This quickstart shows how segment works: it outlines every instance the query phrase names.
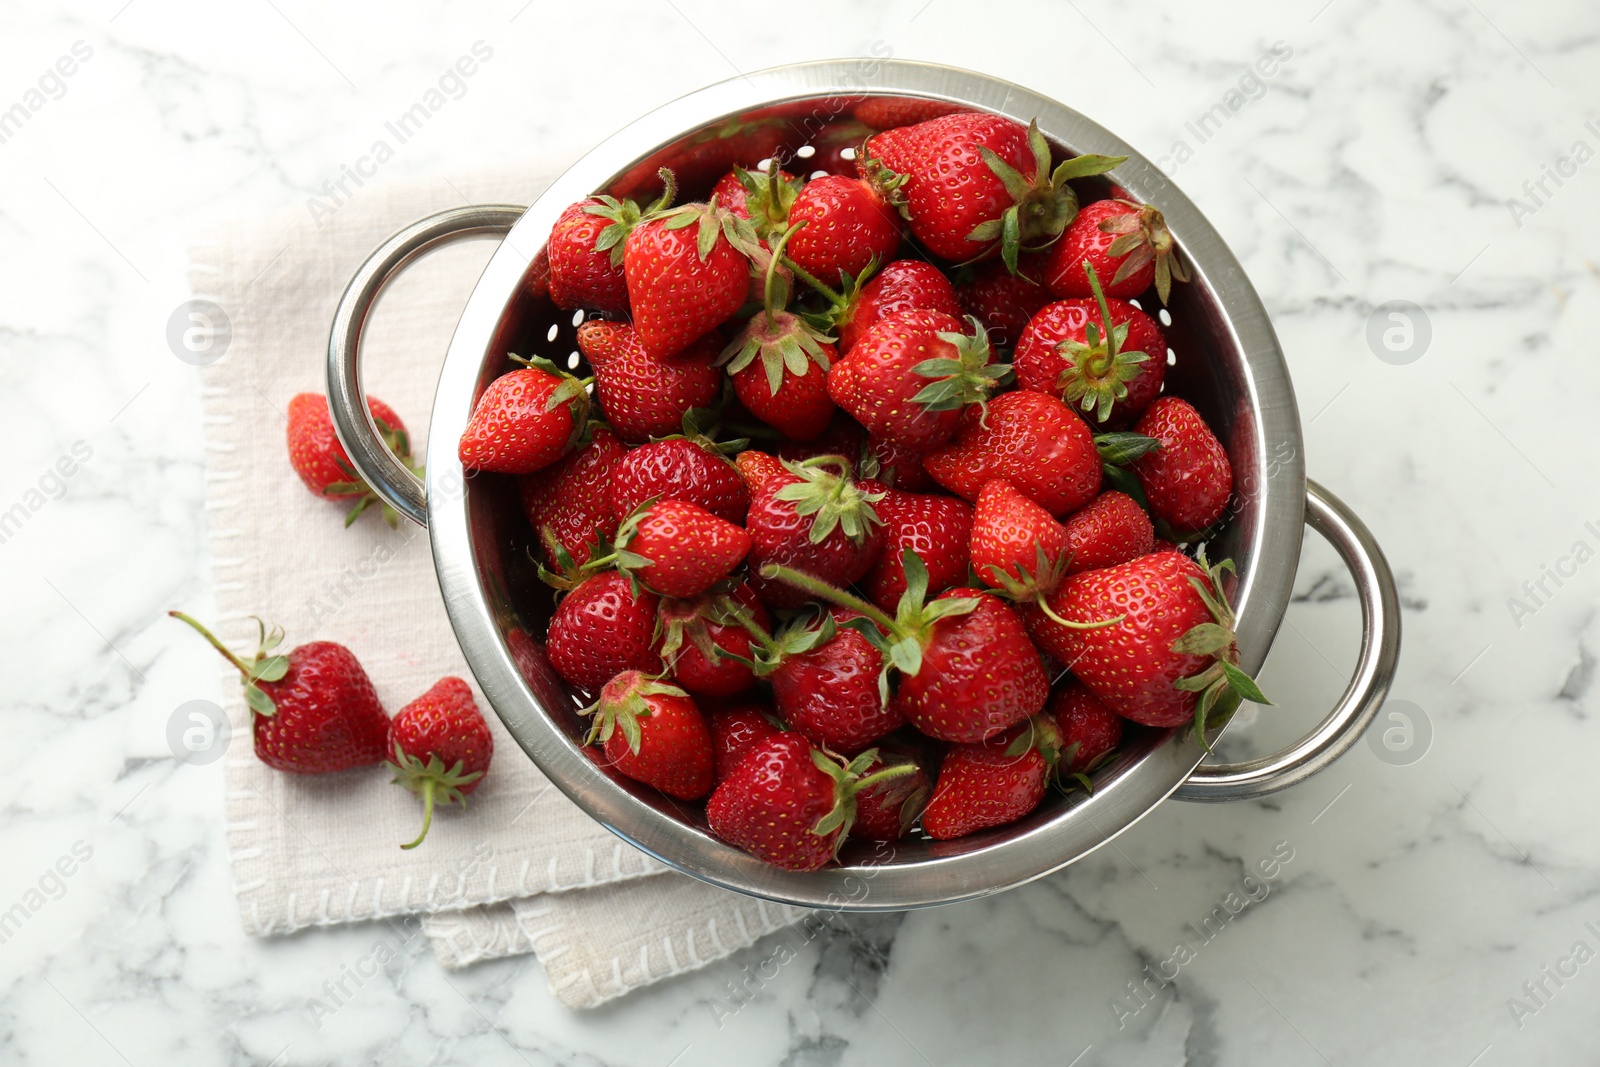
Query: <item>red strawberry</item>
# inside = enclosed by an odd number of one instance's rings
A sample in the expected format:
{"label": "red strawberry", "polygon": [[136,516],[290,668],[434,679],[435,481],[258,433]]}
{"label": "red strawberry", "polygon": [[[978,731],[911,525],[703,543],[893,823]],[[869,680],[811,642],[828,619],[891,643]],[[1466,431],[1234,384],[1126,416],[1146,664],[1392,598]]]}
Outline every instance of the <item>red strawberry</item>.
{"label": "red strawberry", "polygon": [[639,224],[627,239],[624,261],[634,325],[643,352],[656,360],[679,352],[730,318],[744,303],[749,287],[749,256],[758,244],[751,223],[717,206],[693,204]]}
{"label": "red strawberry", "polygon": [[[824,456],[796,463],[785,463],[778,471],[767,470],[753,491],[746,526],[752,540],[748,560],[751,573],[759,576],[763,565],[776,564],[791,567],[833,584],[848,585],[860,580],[876,561],[882,545],[881,522],[872,506],[882,498],[884,488],[872,482],[857,482],[851,475],[849,462],[839,457]],[[798,608],[809,598],[801,591],[761,577],[752,577],[752,584],[765,603],[776,609]],[[763,465],[748,452],[739,457],[740,470]]]}
{"label": "red strawberry", "polygon": [[865,617],[851,623],[884,652],[883,692],[888,692],[890,669],[900,675],[893,702],[910,722],[925,734],[943,740],[970,742],[985,739],[1040,711],[1048,697],[1048,684],[1040,659],[1020,619],[1000,599],[972,589],[949,590],[927,603],[928,571],[916,553],[908,551],[902,556],[907,590],[893,618],[875,606],[811,576],[780,567],[763,567],[762,577],[788,582],[811,596],[837,604]]}
{"label": "red strawberry", "polygon": [[641,580],[650,590],[664,597],[695,598],[730,574],[749,553],[751,541],[745,530],[689,502],[667,499],[643,507],[621,523],[617,537],[617,561],[620,570]]}
{"label": "red strawberry", "polygon": [[420,845],[428,833],[436,800],[466,806],[466,797],[477,789],[489,767],[493,751],[493,738],[466,682],[456,677],[446,677],[400,710],[388,726],[388,747],[395,760],[387,765],[394,773],[393,782],[421,796],[424,804],[423,827],[417,838],[401,848],[410,849]]}
{"label": "red strawberry", "polygon": [[882,781],[858,791],[856,820],[849,835],[856,839],[892,842],[905,837],[920,816],[927,802],[931,787],[930,777],[923,766],[921,757],[908,745],[880,746],[878,758],[866,766],[865,774],[870,775],[884,768],[908,765],[913,769],[902,776]]}
{"label": "red strawberry", "polygon": [[876,134],[866,142],[861,174],[906,204],[912,233],[937,256],[962,263],[999,252],[1014,271],[1021,251],[1045,248],[1061,234],[1077,212],[1078,200],[1068,180],[1106,172],[1125,161],[1125,157],[1077,156],[1051,169],[1051,150],[1034,122],[1027,127],[1001,116],[967,111]]}
{"label": "red strawberry", "polygon": [[609,540],[615,534],[618,518],[613,509],[612,471],[627,452],[626,446],[605,426],[591,422],[592,439],[546,469],[521,478],[520,492],[523,508],[552,568],[561,564],[557,556],[543,535],[548,527],[556,544],[580,565],[588,561],[594,544]]}
{"label": "red strawberry", "polygon": [[788,241],[785,252],[795,266],[830,286],[840,284],[841,276],[854,277],[874,262],[885,263],[897,252],[901,241],[901,223],[898,213],[871,184],[854,177],[831,175],[811,179],[796,196],[787,216],[788,225],[804,224]]}
{"label": "red strawberry", "polygon": [[989,332],[991,342],[996,348],[1015,345],[1029,321],[1050,299],[1049,292],[1042,283],[1045,261],[1044,253],[1031,253],[1020,256],[1017,273],[1012,273],[1002,262],[994,261],[981,264],[972,270],[970,279],[956,286],[956,292],[964,313],[978,319]]}
{"label": "red strawberry", "polygon": [[635,329],[630,325],[596,320],[584,323],[577,332],[578,347],[594,369],[596,390],[608,423],[623,440],[634,444],[680,432],[685,414],[694,408],[709,407],[717,399],[723,376],[713,364],[719,349],[714,337],[703,338],[668,358],[655,358],[645,353]]}
{"label": "red strawberry", "polygon": [[782,718],[814,742],[837,752],[855,753],[905,723],[904,715],[892,706],[881,683],[883,660],[878,648],[854,628],[838,628],[832,615],[824,615],[820,620],[801,618],[779,635],[769,638],[752,628],[751,634],[760,645],[757,672],[772,683],[775,703]]}
{"label": "red strawberry", "polygon": [[707,805],[707,821],[716,836],[772,865],[794,871],[816,870],[830,862],[854,821],[859,792],[889,778],[911,773],[903,767],[886,768],[872,775],[864,775],[876,752],[863,753],[846,766],[817,750],[800,734],[784,731],[757,744],[716,788]]}
{"label": "red strawberry", "polygon": [[1142,294],[1154,283],[1164,305],[1169,299],[1171,282],[1188,280],[1160,211],[1148,205],[1139,205],[1126,200],[1112,199],[1086,205],[1067,228],[1061,240],[1052,248],[1043,279],[1057,297],[1086,297],[1094,295],[1083,270],[1086,263],[1104,279],[1106,296],[1129,298]]}
{"label": "red strawberry", "polygon": [[1105,492],[1066,520],[1065,533],[1070,555],[1066,569],[1068,575],[1120,564],[1148,554],[1154,550],[1154,530],[1148,515],[1130,496],[1113,490]]}
{"label": "red strawberry", "polygon": [[705,718],[712,741],[714,760],[714,781],[720,784],[754,747],[762,741],[781,732],[780,727],[774,723],[774,714],[761,700],[745,698],[718,705],[710,705],[705,710]]}
{"label": "red strawberry", "polygon": [[922,817],[923,830],[935,840],[948,840],[1016,821],[1032,812],[1044,797],[1059,740],[1054,725],[1043,715],[983,742],[953,745],[944,756],[934,789]]}
{"label": "red strawberry", "polygon": [[1160,443],[1132,463],[1154,514],[1182,538],[1197,534],[1221,519],[1232,493],[1232,470],[1226,451],[1194,407],[1180,397],[1164,396],[1152,403],[1133,430]]}
{"label": "red strawberry", "polygon": [[1055,586],[1068,546],[1067,528],[1003,477],[986,482],[979,493],[970,534],[970,557],[972,566],[979,579],[993,588],[1049,592]]}
{"label": "red strawberry", "polygon": [[228,649],[202,625],[184,613],[172,611],[168,614],[193,627],[239,671],[251,717],[256,756],[266,765],[288,773],[313,774],[337,772],[380,762],[385,757],[389,720],[367,675],[349,649],[333,642],[319,641],[298,646],[285,655],[272,652],[282,642],[283,631],[259,623],[258,650],[247,662]]}
{"label": "red strawberry", "polygon": [[890,489],[875,507],[883,523],[884,543],[878,561],[863,581],[867,599],[885,611],[894,612],[907,588],[902,555],[907,549],[916,553],[929,573],[929,591],[935,593],[965,582],[969,558],[969,541],[973,520],[973,507],[964,501],[949,496],[916,494]]}
{"label": "red strawberry", "polygon": [[780,431],[787,438],[804,441],[816,438],[827,429],[835,408],[827,390],[827,374],[838,354],[830,339],[787,310],[770,310],[756,313],[723,352],[718,362],[724,362],[739,401],[754,415]]}
{"label": "red strawberry", "polygon": [[911,125],[964,110],[960,105],[941,101],[908,97],[879,96],[867,98],[855,106],[853,114],[857,120],[874,129],[881,130]]}
{"label": "red strawberry", "polygon": [[749,504],[749,494],[735,465],[723,455],[715,444],[703,437],[674,436],[659,439],[630,450],[612,470],[610,491],[616,519],[620,521],[651,498],[669,498],[690,502],[726,521],[738,524],[743,523]]}
{"label": "red strawberry", "polygon": [[1060,733],[1061,761],[1057,767],[1059,773],[1068,775],[1085,774],[1102,762],[1120,743],[1123,730],[1123,720],[1080,682],[1072,680],[1053,693],[1046,712],[1055,723]]}
{"label": "red strawberry", "polygon": [[654,644],[659,601],[655,594],[642,590],[636,593],[628,576],[606,571],[583,579],[557,605],[549,625],[545,649],[552,668],[568,683],[588,693],[596,692],[617,673],[631,669],[653,674],[662,672],[663,664]]}
{"label": "red strawberry", "polygon": [[[628,296],[622,264],[623,240],[639,218],[638,207],[631,201],[618,201],[613,198],[592,197],[571,205],[560,215],[552,230],[548,245],[550,297],[558,307],[572,310],[584,308],[611,313],[628,311]],[[605,248],[598,245],[603,236],[607,242]],[[624,221],[631,213],[632,221]]]}
{"label": "red strawberry", "polygon": [[587,743],[602,743],[607,761],[620,773],[685,801],[703,797],[712,790],[714,758],[711,737],[697,704],[681,689],[652,679],[632,669],[619,674],[605,684],[598,702],[583,712],[594,717]]}
{"label": "red strawberry", "polygon": [[1050,598],[1050,607],[1062,618],[1079,622],[1121,616],[1117,624],[1095,629],[1070,629],[1036,616],[1031,631],[1044,650],[1072,669],[1076,677],[1120,715],[1149,726],[1175,726],[1192,719],[1201,732],[1212,710],[1236,696],[1266,704],[1256,684],[1238,668],[1232,614],[1222,588],[1222,575],[1233,568],[1230,560],[1213,568],[1176,552],[1160,552],[1108,568],[1071,576]]}
{"label": "red strawberry", "polygon": [[542,358],[527,360],[511,356],[523,366],[493,380],[479,397],[459,444],[459,458],[467,469],[510,474],[528,474],[554,463],[573,446],[587,423],[589,404],[586,382],[573,377]]}
{"label": "red strawberry", "polygon": [[697,696],[730,696],[753,688],[756,678],[748,662],[754,655],[751,635],[733,616],[733,610],[742,610],[762,631],[770,627],[770,615],[747,583],[741,582],[729,593],[715,593],[691,600],[664,600],[661,605],[658,626],[660,652],[678,684]]}
{"label": "red strawberry", "polygon": [[[1102,297],[1083,300],[1067,300],[1047,305],[1035,315],[1024,331],[1014,354],[1017,382],[1023,388],[1059,396],[1069,404],[1081,408],[1085,419],[1104,424],[1115,416],[1124,425],[1142,412],[1160,392],[1167,365],[1167,341],[1156,323],[1142,311],[1122,301]],[[1096,288],[1099,282],[1091,276],[1089,280]]]}
{"label": "red strawberry", "polygon": [[922,260],[898,260],[885,265],[865,283],[854,287],[848,285],[828,315],[837,337],[840,351],[848,353],[860,337],[882,318],[897,312],[915,310],[937,311],[958,319],[962,313],[954,287],[944,273],[932,264]]}
{"label": "red strawberry", "polygon": [[770,487],[774,491],[792,477],[783,461],[769,454],[754,450],[746,450],[735,456],[735,466],[752,496]]}
{"label": "red strawberry", "polygon": [[[355,499],[354,505],[346,515],[345,525],[349,526],[369,505],[380,501],[356,472],[334,429],[326,398],[320,394],[301,393],[293,397],[288,406],[287,439],[291,465],[309,489],[317,495],[337,499]],[[403,464],[411,465],[409,436],[399,416],[382,401],[368,396],[367,405],[382,438]],[[383,515],[390,526],[398,525],[398,513],[384,504]]]}
{"label": "red strawberry", "polygon": [[936,311],[907,311],[884,317],[866,333],[828,375],[828,394],[873,434],[905,448],[922,451],[943,444],[954,433],[964,407],[984,404],[1009,369],[1009,365],[992,363],[986,332],[973,320],[968,323],[974,334],[968,335],[959,321]]}
{"label": "red strawberry", "polygon": [[924,468],[941,486],[973,502],[984,484],[995,478],[1005,478],[1052,514],[1058,516],[1077,509],[1097,494],[1101,480],[1101,463],[1090,430],[1060,399],[1023,389],[992,398],[985,414],[978,406],[966,410],[953,442],[924,456]]}

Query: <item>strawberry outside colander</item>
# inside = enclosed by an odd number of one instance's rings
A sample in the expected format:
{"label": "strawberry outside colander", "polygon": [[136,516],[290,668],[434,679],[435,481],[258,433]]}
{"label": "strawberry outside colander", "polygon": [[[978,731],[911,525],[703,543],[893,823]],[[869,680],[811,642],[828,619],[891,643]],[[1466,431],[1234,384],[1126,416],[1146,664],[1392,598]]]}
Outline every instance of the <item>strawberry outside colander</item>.
{"label": "strawberry outside colander", "polygon": [[[1008,889],[1064,867],[1114,838],[1168,797],[1212,802],[1260,796],[1300,782],[1333,762],[1359,739],[1387,695],[1398,660],[1401,621],[1392,573],[1368,530],[1341,502],[1305,477],[1300,423],[1284,357],[1260,299],[1221,237],[1168,177],[1118,138],[1070,108],[997,78],[934,65],[869,59],[808,63],[740,76],[669,103],[611,136],[562,175],[530,206],[487,205],[452,209],[420,220],[392,236],[355,274],[336,311],[328,347],[328,393],[338,434],[363,478],[402,515],[428,528],[441,591],[458,641],[484,693],[513,737],[549,779],[588,814],[627,841],[684,873],[741,892],[814,909],[895,910],[958,901]],[[1194,402],[1225,445],[1236,476],[1231,518],[1209,555],[1236,560],[1239,663],[1253,675],[1265,659],[1290,599],[1305,522],[1329,540],[1352,572],[1364,619],[1357,669],[1337,705],[1310,734],[1280,753],[1240,764],[1212,764],[1191,730],[1143,731],[1094,774],[1094,792],[1052,796],[1020,822],[953,841],[906,840],[889,847],[847,842],[837,866],[806,874],[776,870],[713,837],[699,812],[597,765],[581,749],[583,695],[572,693],[548,666],[540,643],[554,597],[536,578],[515,479],[496,475],[465,477],[455,449],[478,395],[509,366],[507,352],[539,353],[566,364],[579,319],[550,302],[544,245],[564,207],[598,191],[621,197],[651,191],[658,167],[674,169],[685,201],[701,196],[735,163],[748,165],[776,153],[803,162],[861,141],[851,110],[867,96],[930,99],[1037,123],[1057,151],[1127,156],[1110,177],[1132,198],[1159,207],[1186,259],[1193,280],[1174,289],[1166,333],[1179,357],[1167,374],[1167,388]],[[466,235],[502,237],[456,328],[436,390],[423,480],[401,465],[384,446],[367,411],[359,373],[361,330],[386,283],[423,252]]]}

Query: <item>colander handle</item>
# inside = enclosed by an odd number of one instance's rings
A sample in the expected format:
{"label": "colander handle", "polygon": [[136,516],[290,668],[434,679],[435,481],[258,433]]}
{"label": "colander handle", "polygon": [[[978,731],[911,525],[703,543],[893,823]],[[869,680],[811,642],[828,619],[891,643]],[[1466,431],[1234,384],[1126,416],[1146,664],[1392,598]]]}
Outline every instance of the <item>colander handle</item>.
{"label": "colander handle", "polygon": [[1306,522],[1336,548],[1354,578],[1363,618],[1362,640],[1356,671],[1334,709],[1301,741],[1273,755],[1241,763],[1202,764],[1173,795],[1176,799],[1213,802],[1259,797],[1294,785],[1326,768],[1352,747],[1368,727],[1383,704],[1396,671],[1401,639],[1401,620],[1396,585],[1388,563],[1370,531],[1344,503],[1315,482],[1307,480]]}
{"label": "colander handle", "polygon": [[382,500],[416,524],[426,526],[426,494],[424,482],[396,458],[383,441],[369,411],[360,375],[361,337],[371,312],[386,285],[412,262],[428,251],[470,236],[504,236],[527,209],[513,205],[478,205],[449,209],[411,223],[386,240],[358,269],[337,304],[330,333],[326,374],[330,411],[336,432],[358,473]]}

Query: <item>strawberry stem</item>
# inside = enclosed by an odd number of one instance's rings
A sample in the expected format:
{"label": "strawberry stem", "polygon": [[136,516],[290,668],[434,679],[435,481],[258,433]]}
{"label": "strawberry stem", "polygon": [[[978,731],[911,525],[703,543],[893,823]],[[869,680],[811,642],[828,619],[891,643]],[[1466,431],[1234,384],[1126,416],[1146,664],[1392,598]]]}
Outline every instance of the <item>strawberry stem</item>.
{"label": "strawberry stem", "polygon": [[419,787],[419,792],[424,804],[424,821],[420,832],[416,839],[409,843],[401,846],[405,850],[413,849],[421,844],[428,833],[434,808],[434,796],[436,780],[430,776],[423,779]]}
{"label": "strawberry stem", "polygon": [[203,637],[236,668],[248,680],[253,668],[230,650],[210,631],[202,624],[192,617],[180,611],[169,610],[168,615],[184,622],[194,629]]}
{"label": "strawberry stem", "polygon": [[898,623],[876,606],[863,599],[831,585],[811,575],[783,566],[769,564],[762,567],[761,572],[762,577],[783,582],[803,590],[818,598],[857,612],[891,632],[898,635],[904,633]]}
{"label": "strawberry stem", "polygon": [[816,290],[836,305],[844,304],[844,298],[836,291],[796,264],[787,257],[775,252],[774,259],[781,260],[783,266],[792,271],[796,276]]}
{"label": "strawberry stem", "polygon": [[873,773],[857,780],[853,786],[853,792],[858,794],[884,781],[890,780],[911,774],[917,770],[916,764],[909,762],[888,765]]}
{"label": "strawberry stem", "polygon": [[1056,623],[1069,629],[1082,630],[1093,630],[1105,628],[1122,622],[1126,617],[1125,613],[1112,618],[1089,622],[1082,622],[1066,619],[1059,615],[1049,607],[1044,592],[1040,590],[1035,593],[1036,604],[1043,614]]}

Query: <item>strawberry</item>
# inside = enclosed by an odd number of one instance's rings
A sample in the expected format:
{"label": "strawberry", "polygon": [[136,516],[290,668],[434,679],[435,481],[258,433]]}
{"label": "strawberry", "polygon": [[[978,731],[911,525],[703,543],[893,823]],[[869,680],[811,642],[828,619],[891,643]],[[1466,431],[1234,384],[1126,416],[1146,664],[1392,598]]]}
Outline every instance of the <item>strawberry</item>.
{"label": "strawberry", "polygon": [[773,491],[785,484],[792,478],[783,460],[769,454],[755,450],[746,450],[735,456],[735,466],[751,496],[770,487]]}
{"label": "strawberry", "polygon": [[871,775],[884,768],[908,765],[913,769],[902,776],[882,781],[857,792],[857,814],[849,836],[857,839],[892,842],[905,837],[922,813],[930,792],[930,779],[918,755],[908,746],[880,746],[878,759],[867,765],[864,774]]}
{"label": "strawberry", "polygon": [[597,702],[582,713],[594,717],[587,744],[601,743],[608,763],[626,777],[645,783],[677,799],[695,800],[712,791],[714,759],[711,737],[697,704],[681,689],[649,678],[635,669],[620,673],[606,683]]}
{"label": "strawberry", "polygon": [[796,871],[817,870],[831,861],[854,822],[858,793],[885,780],[911,773],[906,766],[888,767],[868,776],[865,772],[877,755],[872,749],[845,765],[814,748],[803,735],[783,731],[758,743],[716,788],[707,805],[706,814],[711,830],[720,838],[773,866]]}
{"label": "strawberry", "polygon": [[677,598],[695,598],[726,577],[744,560],[752,542],[745,530],[689,502],[667,499],[644,505],[620,524],[616,541],[616,562],[619,570],[635,578],[658,595]]}
{"label": "strawberry", "polygon": [[884,97],[867,97],[855,106],[853,114],[858,121],[876,130],[886,130],[891,128],[911,125],[964,110],[960,105],[942,101],[905,97]]}
{"label": "strawberry", "polygon": [[[354,506],[346,513],[345,524],[348,528],[367,507],[380,500],[357,474],[334,429],[326,398],[320,394],[301,393],[293,397],[288,405],[287,440],[291,465],[307,487],[316,495],[336,499],[355,499]],[[382,401],[368,396],[367,406],[382,438],[404,465],[411,466],[409,435],[398,415]],[[397,526],[398,513],[384,504],[382,513],[389,526]]]}
{"label": "strawberry", "polygon": [[1117,713],[1144,725],[1168,727],[1192,720],[1201,741],[1211,712],[1230,713],[1238,697],[1268,704],[1255,683],[1238,667],[1232,613],[1222,587],[1223,574],[1232,570],[1231,560],[1213,567],[1205,563],[1203,552],[1199,563],[1177,552],[1157,552],[1117,566],[1084,572],[1067,579],[1049,600],[1056,615],[1075,622],[1120,615],[1117,624],[1095,629],[1069,629],[1041,617],[1033,621],[1032,631],[1041,648],[1069,667],[1082,682]]}
{"label": "strawberry", "polygon": [[1000,254],[1009,270],[1016,271],[1020,253],[1042,249],[1059,237],[1078,210],[1078,200],[1069,180],[1107,172],[1126,158],[1085,155],[1067,159],[1052,170],[1051,149],[1034,122],[1025,127],[1009,118],[966,111],[887,131],[868,138],[860,165],[863,176],[879,185],[894,202],[904,203],[912,233],[935,255],[961,263]]}
{"label": "strawberry", "polygon": [[1092,435],[1082,420],[1057,398],[1025,389],[998,396],[988,402],[986,416],[979,406],[965,411],[953,442],[924,456],[924,468],[941,486],[973,502],[984,484],[995,478],[1004,478],[1057,517],[1081,506],[1097,494],[1101,480],[1101,466]]}
{"label": "strawberry", "polygon": [[738,524],[743,523],[749,504],[749,494],[734,464],[723,455],[721,447],[701,435],[664,437],[630,450],[613,468],[610,483],[610,493],[616,519],[620,521],[647,501],[656,498],[670,498],[689,502],[726,521]]}
{"label": "strawberry", "polygon": [[786,253],[794,266],[830,285],[840,284],[841,276],[854,277],[874,262],[883,263],[891,259],[901,244],[901,223],[897,212],[872,184],[855,177],[830,175],[812,179],[799,191],[787,213],[788,226],[803,224],[787,243]]}
{"label": "strawberry", "polygon": [[992,261],[970,268],[970,278],[956,285],[956,293],[964,314],[977,318],[989,333],[991,342],[996,348],[1015,345],[1030,320],[1050,299],[1050,294],[1039,279],[1043,277],[1045,258],[1044,253],[1028,253],[1020,256],[1017,272],[1013,273],[1002,262]]}
{"label": "strawberry", "polygon": [[857,630],[837,627],[834,615],[824,614],[819,620],[803,616],[774,638],[747,624],[754,641],[759,645],[756,672],[771,682],[777,710],[786,722],[817,744],[834,751],[854,754],[905,723],[904,715],[891,705],[880,683],[884,663],[880,650]]}
{"label": "strawberry", "polygon": [[1191,403],[1176,396],[1164,396],[1153,402],[1135,426],[1134,432],[1156,440],[1159,445],[1132,462],[1153,513],[1182,539],[1190,539],[1218,521],[1225,512],[1232,492],[1232,470],[1226,451]]}
{"label": "strawberry", "polygon": [[750,412],[793,440],[817,439],[827,428],[835,409],[827,391],[826,375],[838,355],[832,339],[798,316],[781,308],[780,289],[773,274],[769,272],[764,311],[757,312],[721,353],[718,362],[725,365],[738,399]]}
{"label": "strawberry", "polygon": [[983,405],[1009,370],[1009,365],[993,363],[985,330],[974,320],[969,320],[970,336],[959,321],[940,312],[912,310],[887,316],[870,328],[828,374],[828,391],[833,400],[875,435],[908,449],[925,450],[943,444],[954,432],[966,406]]}
{"label": "strawberry", "polygon": [[1062,301],[1045,306],[1031,319],[1016,347],[1014,358],[1018,384],[1023,388],[1055,395],[1082,409],[1085,418],[1101,424],[1113,419],[1125,425],[1140,414],[1160,392],[1167,365],[1167,341],[1154,321],[1135,306],[1098,294],[1099,284],[1092,268],[1087,268],[1089,285],[1098,293],[1093,299]]}
{"label": "strawberry", "polygon": [[970,561],[979,579],[993,588],[1029,592],[1050,592],[1058,580],[1068,548],[1067,529],[1049,513],[1030,499],[1003,477],[985,483],[979,493],[970,532]]}
{"label": "strawberry", "polygon": [[659,600],[655,594],[643,590],[635,591],[628,576],[608,571],[584,578],[559,602],[551,618],[545,649],[551,666],[562,679],[588,693],[597,692],[614,674],[631,669],[653,674],[663,671],[662,660],[654,645]]}
{"label": "strawberry", "polygon": [[732,696],[754,687],[756,679],[749,662],[754,654],[751,635],[732,614],[743,610],[761,631],[771,626],[770,616],[747,582],[741,582],[728,593],[710,593],[692,600],[663,600],[658,618],[659,651],[677,683],[697,696]]}
{"label": "strawberry", "polygon": [[245,661],[222,644],[210,631],[184,612],[168,612],[197,631],[240,672],[246,703],[251,712],[255,753],[262,762],[275,769],[298,774],[331,773],[374,764],[385,757],[389,720],[367,675],[349,649],[332,642],[318,641],[300,645],[285,654],[274,653],[284,634],[258,621],[258,648],[252,660]]}
{"label": "strawberry", "polygon": [[1065,524],[1065,535],[1070,555],[1066,570],[1069,575],[1124,563],[1148,554],[1154,550],[1154,528],[1147,513],[1128,495],[1114,490],[1105,492],[1068,518]]}
{"label": "strawberry", "polygon": [[591,439],[549,467],[522,478],[519,485],[522,507],[543,547],[550,567],[559,566],[558,556],[545,537],[545,531],[578,565],[587,562],[595,545],[614,536],[618,519],[613,509],[612,471],[629,451],[607,426],[590,422]]}
{"label": "strawberry", "polygon": [[1004,733],[981,742],[954,745],[945,753],[934,789],[922,816],[923,831],[935,840],[950,840],[985,829],[1012,823],[1032,812],[1044,798],[1059,740],[1055,726],[1044,716],[1039,716]]}
{"label": "strawberry", "polygon": [[762,567],[762,577],[789,583],[811,596],[837,604],[865,617],[849,621],[885,654],[879,688],[887,696],[891,670],[900,676],[893,701],[911,724],[933,738],[967,743],[985,739],[1040,711],[1048,697],[1048,683],[1037,651],[1030,642],[1022,621],[1000,599],[972,589],[952,589],[926,603],[930,576],[916,552],[906,551],[902,557],[907,588],[893,618],[872,604],[806,574],[781,567]]}
{"label": "strawberry", "polygon": [[394,755],[394,762],[386,764],[395,775],[392,781],[421,796],[424,806],[424,821],[417,839],[401,847],[407,850],[419,846],[428,833],[436,800],[466,806],[466,797],[477,789],[489,767],[493,751],[493,738],[466,682],[457,677],[446,677],[400,710],[388,726],[388,748]]}
{"label": "strawberry", "polygon": [[[831,584],[849,585],[862,578],[877,560],[883,541],[881,522],[872,505],[882,499],[885,486],[854,480],[848,460],[834,456],[823,456],[767,470],[752,490],[746,528],[752,540],[748,560],[757,594],[773,609],[799,608],[808,598],[798,590],[759,576],[764,564],[779,564],[801,570]],[[747,451],[737,461],[741,470],[764,465]]]}
{"label": "strawberry", "polygon": [[714,337],[702,338],[669,358],[654,358],[645,352],[636,329],[626,324],[594,320],[585,323],[577,330],[577,345],[594,370],[596,391],[608,422],[622,440],[635,444],[680,432],[685,414],[693,409],[707,407],[716,401],[723,377],[713,364],[719,348]]}
{"label": "strawberry", "polygon": [[863,581],[867,599],[885,611],[894,611],[908,587],[903,567],[903,552],[911,550],[923,561],[929,575],[929,591],[935,593],[965,582],[969,558],[968,544],[973,521],[973,506],[950,496],[917,494],[890,489],[875,507],[883,523],[884,543],[878,561]]}
{"label": "strawberry", "polygon": [[932,264],[922,260],[897,260],[887,264],[863,283],[847,284],[842,293],[836,295],[832,307],[825,315],[826,323],[837,336],[840,351],[848,353],[859,338],[881,319],[897,312],[915,310],[937,311],[959,320],[962,313],[955,289],[945,274]]}
{"label": "strawberry", "polygon": [[645,355],[658,359],[678,353],[728,319],[744,304],[749,285],[749,258],[758,243],[751,222],[713,204],[691,204],[639,224],[627,238],[624,262],[634,327]]}
{"label": "strawberry", "polygon": [[1045,712],[1053,720],[1060,734],[1061,760],[1056,769],[1063,775],[1085,775],[1102,762],[1120,743],[1123,730],[1123,719],[1079,681],[1072,680],[1054,692]]}
{"label": "strawberry", "polygon": [[1051,252],[1043,277],[1050,290],[1058,297],[1086,297],[1094,295],[1084,273],[1085,264],[1110,281],[1105,284],[1105,295],[1127,299],[1143,294],[1154,282],[1163,305],[1169,301],[1171,282],[1189,280],[1159,209],[1115,198],[1088,204],[1075,217]]}
{"label": "strawberry", "polygon": [[587,423],[589,404],[587,381],[576,378],[542,358],[526,360],[512,354],[511,358],[522,366],[493,380],[478,399],[459,444],[458,455],[466,469],[511,474],[528,474],[553,464],[575,444]]}
{"label": "strawberry", "polygon": [[746,698],[709,706],[705,710],[705,718],[712,741],[714,759],[713,778],[719,785],[753,748],[762,741],[781,732],[772,710],[759,700]]}

